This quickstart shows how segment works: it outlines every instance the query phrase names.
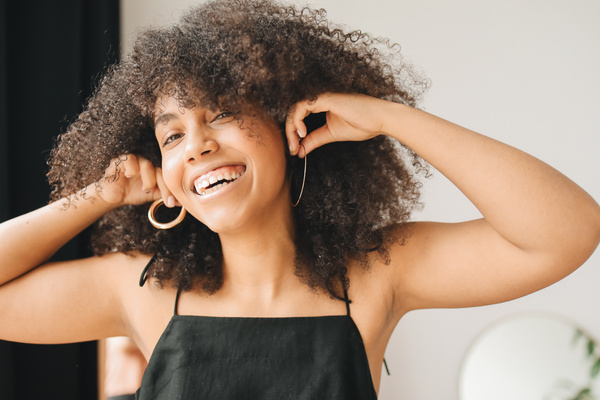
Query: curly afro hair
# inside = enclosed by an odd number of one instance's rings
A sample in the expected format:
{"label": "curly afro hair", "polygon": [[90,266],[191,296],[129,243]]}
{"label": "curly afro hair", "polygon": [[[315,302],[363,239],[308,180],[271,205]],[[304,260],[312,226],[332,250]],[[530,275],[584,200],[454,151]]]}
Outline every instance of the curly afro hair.
{"label": "curly afro hair", "polygon": [[[184,107],[203,106],[214,110],[225,104],[243,109],[249,105],[277,122],[282,131],[289,108],[300,100],[313,99],[325,92],[358,93],[415,106],[429,83],[402,60],[398,45],[359,31],[347,32],[327,20],[325,11],[278,4],[268,0],[220,0],[205,3],[187,12],[176,25],[166,28],[151,28],[140,33],[131,53],[123,62],[110,68],[84,111],[59,139],[50,159],[49,182],[53,187],[52,200],[68,196],[78,199],[87,197],[83,188],[103,178],[119,179],[119,167],[113,177],[102,176],[111,160],[123,154],[140,154],[160,167],[161,155],[154,134],[153,116],[157,99],[162,96],[173,96]],[[347,263],[353,258],[368,268],[368,253],[378,252],[385,262],[387,258],[386,246],[391,240],[402,243],[409,233],[408,222],[411,212],[418,204],[420,184],[415,176],[428,167],[414,153],[392,139],[382,136],[363,142],[332,143],[311,152],[302,202],[294,210],[296,237],[296,274],[311,287],[339,297],[339,283],[348,288]],[[155,230],[146,219],[148,205],[122,207],[105,215],[98,223],[92,241],[94,253],[99,255],[115,251],[154,254],[156,260],[149,270],[149,275],[185,290],[197,285],[208,293],[215,293],[223,283],[222,252],[218,235],[191,216],[169,231]],[[293,163],[290,156],[288,163],[293,175],[301,175],[304,163]]]}

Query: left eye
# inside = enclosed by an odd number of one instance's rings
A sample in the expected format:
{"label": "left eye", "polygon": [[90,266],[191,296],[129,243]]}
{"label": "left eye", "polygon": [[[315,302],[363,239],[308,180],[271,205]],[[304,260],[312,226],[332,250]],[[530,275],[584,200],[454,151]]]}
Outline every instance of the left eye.
{"label": "left eye", "polygon": [[163,147],[164,147],[178,139],[182,137],[184,135],[180,133],[175,133],[166,137],[163,142]]}
{"label": "left eye", "polygon": [[214,121],[225,119],[233,116],[234,114],[233,112],[229,111],[223,111],[219,113],[213,120]]}

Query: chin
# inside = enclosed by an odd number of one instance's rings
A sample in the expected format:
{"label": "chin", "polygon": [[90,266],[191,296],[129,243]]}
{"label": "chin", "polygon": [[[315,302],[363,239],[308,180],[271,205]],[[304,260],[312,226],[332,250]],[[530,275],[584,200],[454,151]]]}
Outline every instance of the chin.
{"label": "chin", "polygon": [[206,213],[198,219],[212,231],[218,234],[225,234],[229,233],[240,232],[244,227],[248,225],[248,218],[246,218],[242,215],[236,215],[229,210],[220,210],[210,214],[210,216],[206,217]]}

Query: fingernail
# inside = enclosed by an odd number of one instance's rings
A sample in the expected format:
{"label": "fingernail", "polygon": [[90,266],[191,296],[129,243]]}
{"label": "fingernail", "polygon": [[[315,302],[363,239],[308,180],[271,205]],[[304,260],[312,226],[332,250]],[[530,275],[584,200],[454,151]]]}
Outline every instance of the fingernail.
{"label": "fingernail", "polygon": [[297,135],[301,138],[303,137],[302,133],[298,128],[296,131]]}
{"label": "fingernail", "polygon": [[175,198],[173,196],[169,196],[167,199],[166,203],[167,207],[171,208],[175,206]]}

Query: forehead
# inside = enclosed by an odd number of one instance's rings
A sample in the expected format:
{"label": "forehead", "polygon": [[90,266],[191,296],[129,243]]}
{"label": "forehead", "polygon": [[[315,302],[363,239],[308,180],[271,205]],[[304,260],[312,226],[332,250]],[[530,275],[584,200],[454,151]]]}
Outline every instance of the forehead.
{"label": "forehead", "polygon": [[155,118],[162,113],[169,111],[178,111],[182,112],[186,109],[194,108],[198,105],[191,101],[185,101],[174,96],[170,95],[162,95],[156,98],[154,105],[153,116]]}
{"label": "forehead", "polygon": [[210,111],[214,112],[220,109],[228,108],[227,109],[233,108],[237,110],[240,110],[254,107],[244,107],[240,104],[234,104],[229,106],[225,105],[223,101],[217,100],[213,101],[209,101],[202,96],[180,96],[177,94],[165,94],[157,97],[154,103],[153,114],[154,121],[161,113],[170,112],[178,112],[182,114],[184,113],[186,109],[196,109]]}
{"label": "forehead", "polygon": [[185,112],[185,108],[181,107],[180,103],[172,97],[163,96],[158,98],[155,104],[153,115],[154,127],[156,128],[160,125],[164,125],[173,120],[179,119],[180,115],[181,115]]}
{"label": "forehead", "polygon": [[213,112],[217,110],[217,107],[208,107],[189,101],[183,101],[171,96],[161,96],[156,99],[152,118],[154,122],[154,126],[156,127],[161,124],[165,124],[172,120],[181,118],[187,111],[192,110],[196,112],[206,112],[210,111]]}
{"label": "forehead", "polygon": [[186,84],[184,80],[175,84],[171,84],[157,93],[153,103],[149,104],[154,116],[158,115],[164,108],[175,108],[190,109],[199,106],[213,110],[217,108],[218,100],[215,96],[211,96],[207,91],[202,89],[193,83]]}

